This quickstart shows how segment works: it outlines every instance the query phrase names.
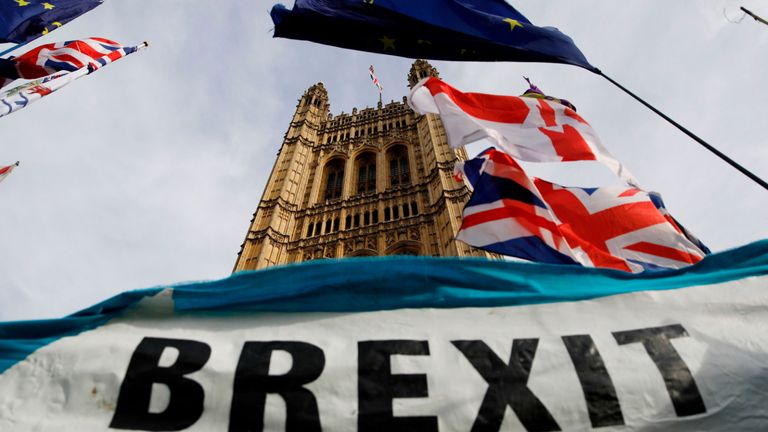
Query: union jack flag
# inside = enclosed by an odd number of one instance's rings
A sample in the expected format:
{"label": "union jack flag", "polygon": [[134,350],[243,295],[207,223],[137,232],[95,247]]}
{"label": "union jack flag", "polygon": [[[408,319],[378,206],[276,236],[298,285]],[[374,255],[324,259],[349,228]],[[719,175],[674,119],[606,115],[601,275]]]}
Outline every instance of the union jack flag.
{"label": "union jack flag", "polygon": [[0,167],[0,182],[4,180],[13,170],[15,168],[19,165],[18,161],[13,164],[8,166],[6,166]]}
{"label": "union jack flag", "polygon": [[540,262],[610,268],[631,272],[678,268],[699,262],[709,251],[697,240],[688,239],[685,231],[669,214],[658,196],[630,186],[590,188],[565,187],[539,179],[529,177],[509,155],[494,149],[489,149],[473,160],[457,164],[457,171],[463,172],[463,177],[472,184],[474,191],[464,210],[464,219],[457,238],[470,245],[503,254]]}
{"label": "union jack flag", "polygon": [[374,85],[378,88],[378,89],[381,95],[383,91],[383,87],[376,76],[374,71],[374,67],[371,65],[369,68],[369,72],[371,80],[372,80]]}
{"label": "union jack flag", "polygon": [[116,42],[102,38],[89,38],[89,39],[61,42],[42,45],[17,57],[9,59],[0,59],[0,75],[3,79],[0,88],[19,78],[28,79],[37,79],[62,71],[75,71],[87,66],[91,71],[100,68],[129,54],[144,46],[132,47],[126,47]]}

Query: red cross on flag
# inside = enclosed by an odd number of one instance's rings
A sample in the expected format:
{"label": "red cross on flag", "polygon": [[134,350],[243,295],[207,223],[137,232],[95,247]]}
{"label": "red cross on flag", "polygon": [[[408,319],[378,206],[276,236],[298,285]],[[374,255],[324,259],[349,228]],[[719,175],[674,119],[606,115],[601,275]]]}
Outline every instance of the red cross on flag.
{"label": "red cross on flag", "polygon": [[600,161],[621,178],[633,185],[638,184],[628,170],[603,147],[594,129],[570,107],[553,100],[531,97],[504,96],[476,93],[463,93],[435,77],[430,77],[417,84],[411,92],[409,103],[414,110],[422,114],[431,113],[439,114],[445,128],[449,145],[455,148],[487,138],[501,150],[519,160],[535,162]]}

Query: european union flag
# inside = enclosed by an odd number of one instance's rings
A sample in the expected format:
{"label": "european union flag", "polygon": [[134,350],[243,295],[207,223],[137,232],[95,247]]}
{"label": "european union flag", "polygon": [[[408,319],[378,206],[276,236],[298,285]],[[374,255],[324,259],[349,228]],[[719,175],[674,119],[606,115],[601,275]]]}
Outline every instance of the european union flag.
{"label": "european union flag", "polygon": [[50,32],[83,14],[100,5],[104,0],[2,0],[0,4],[0,43],[26,43]]}
{"label": "european union flag", "polygon": [[275,37],[305,40],[339,47],[411,58],[428,58],[436,60],[544,62],[570,64],[597,71],[586,59],[570,38],[553,27],[537,27],[519,12],[503,0],[297,0],[291,11],[279,3],[272,8],[271,16],[275,24]]}

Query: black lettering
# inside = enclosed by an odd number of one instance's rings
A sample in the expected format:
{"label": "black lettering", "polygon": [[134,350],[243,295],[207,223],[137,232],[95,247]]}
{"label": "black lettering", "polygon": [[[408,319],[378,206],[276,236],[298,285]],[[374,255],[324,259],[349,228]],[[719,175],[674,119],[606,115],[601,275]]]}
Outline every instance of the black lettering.
{"label": "black lettering", "polygon": [[405,417],[394,417],[392,405],[393,398],[415,398],[428,396],[428,386],[425,374],[404,374],[392,375],[391,370],[391,355],[429,355],[428,341],[400,340],[386,340],[384,341],[362,341],[358,343],[358,401],[359,407],[358,430],[367,432],[390,431],[405,432],[409,431],[420,432],[438,431],[436,416]]}
{"label": "black lettering", "polygon": [[562,339],[573,363],[584,394],[592,427],[596,428],[609,426],[624,425],[624,420],[619,401],[612,381],[599,352],[592,339],[589,335],[574,335],[572,336],[563,336]]}
{"label": "black lettering", "polygon": [[689,369],[671,343],[669,339],[689,336],[686,330],[679,324],[666,326],[626,331],[612,333],[619,346],[634,343],[642,343],[662,376],[676,413],[678,417],[690,416],[707,412],[706,408],[694,379]]}
{"label": "black lettering", "polygon": [[[269,342],[246,342],[242,349],[235,376],[229,428],[229,432],[262,431],[264,427],[264,416],[267,393],[279,394],[286,403],[286,432],[311,431],[321,431],[321,425],[316,398],[311,391],[302,387],[320,377],[325,365],[325,355],[319,347],[304,342],[286,341],[271,341]],[[269,375],[269,367],[273,351],[284,351],[291,355],[293,362],[291,369],[284,375]]]}
{"label": "black lettering", "polygon": [[489,431],[496,431],[500,429],[507,406],[511,408],[528,431],[560,431],[559,426],[544,405],[528,387],[527,383],[538,343],[538,339],[514,339],[509,362],[506,364],[481,340],[452,341],[453,345],[458,348],[488,384],[488,388],[472,428],[472,432]]}
{"label": "black lettering", "polygon": [[[154,431],[178,431],[188,428],[200,418],[203,412],[204,392],[201,384],[183,376],[200,370],[209,359],[211,352],[210,346],[200,341],[145,337],[139,344],[131,357],[125,377],[120,388],[115,412],[109,428],[120,429]],[[149,413],[153,383],[165,384],[170,392],[170,399],[167,407],[162,413]],[[174,364],[168,367],[160,367],[159,362],[162,354],[168,347],[178,349],[178,356]]]}

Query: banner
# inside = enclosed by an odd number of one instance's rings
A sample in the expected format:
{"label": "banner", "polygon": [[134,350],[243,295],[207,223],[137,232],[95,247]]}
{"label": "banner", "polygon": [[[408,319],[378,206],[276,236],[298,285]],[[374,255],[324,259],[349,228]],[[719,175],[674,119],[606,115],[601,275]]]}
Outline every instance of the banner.
{"label": "banner", "polygon": [[511,262],[410,257],[366,258],[312,262],[234,275],[224,280],[128,292],[63,319],[0,324],[0,430],[102,431],[106,430],[183,431],[369,431],[572,430],[641,431],[764,430],[768,417],[768,240],[708,257],[692,267],[648,275],[634,275],[612,270]]}

